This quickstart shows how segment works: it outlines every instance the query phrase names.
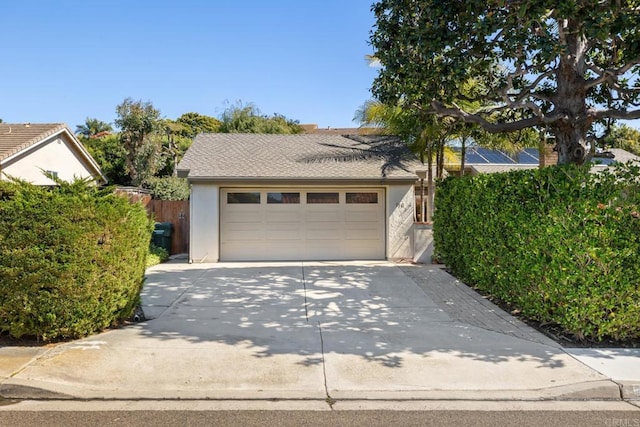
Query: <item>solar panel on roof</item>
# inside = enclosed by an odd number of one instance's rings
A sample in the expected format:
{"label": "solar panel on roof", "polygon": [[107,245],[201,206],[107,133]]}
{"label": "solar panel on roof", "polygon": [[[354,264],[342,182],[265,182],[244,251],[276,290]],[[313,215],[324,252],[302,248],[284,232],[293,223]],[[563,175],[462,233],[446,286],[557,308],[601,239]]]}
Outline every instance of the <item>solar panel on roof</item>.
{"label": "solar panel on roof", "polygon": [[492,150],[483,148],[478,148],[478,154],[487,159],[488,163],[495,164],[512,164],[516,162],[504,153],[500,151],[496,150]]}
{"label": "solar panel on roof", "polygon": [[475,146],[467,148],[465,159],[465,163],[482,165],[483,164],[508,165],[537,165],[539,162],[539,151],[535,148],[527,148],[513,155],[510,155],[500,150],[494,150]]}
{"label": "solar panel on roof", "polygon": [[470,147],[466,149],[465,158],[465,162],[468,163],[479,164],[488,163],[486,159],[479,154],[478,153],[478,147]]}
{"label": "solar panel on roof", "polygon": [[516,155],[516,161],[520,164],[537,164],[539,163],[539,159],[537,155],[537,149],[535,152],[535,156],[526,149],[521,151]]}
{"label": "solar panel on roof", "polygon": [[523,151],[537,160],[535,161],[539,161],[539,150],[536,148],[525,148]]}

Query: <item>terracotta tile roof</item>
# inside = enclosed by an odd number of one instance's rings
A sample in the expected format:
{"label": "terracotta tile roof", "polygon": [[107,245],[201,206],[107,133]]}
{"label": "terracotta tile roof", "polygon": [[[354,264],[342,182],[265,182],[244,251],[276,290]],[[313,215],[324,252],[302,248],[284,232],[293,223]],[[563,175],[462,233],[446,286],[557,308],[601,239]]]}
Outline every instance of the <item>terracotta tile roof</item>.
{"label": "terracotta tile roof", "polygon": [[0,123],[0,161],[5,159],[58,132],[66,128],[66,125],[62,123],[52,124],[18,124]]}
{"label": "terracotta tile roof", "polygon": [[397,137],[370,135],[341,136],[316,134],[283,135],[251,134],[220,134],[199,134],[178,166],[179,173],[190,178],[231,179],[244,179],[248,178],[269,179],[416,179],[415,170],[424,168]]}

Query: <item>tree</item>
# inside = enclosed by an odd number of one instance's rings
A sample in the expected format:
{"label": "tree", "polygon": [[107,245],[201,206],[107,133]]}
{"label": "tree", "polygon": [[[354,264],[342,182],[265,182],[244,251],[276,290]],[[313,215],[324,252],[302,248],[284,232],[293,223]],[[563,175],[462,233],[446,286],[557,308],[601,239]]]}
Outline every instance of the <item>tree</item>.
{"label": "tree", "polygon": [[96,161],[110,184],[119,185],[131,185],[131,179],[126,170],[126,157],[127,153],[120,140],[120,135],[112,134],[100,137],[88,138],[84,137],[80,138],[82,143]]}
{"label": "tree", "polygon": [[[173,176],[177,176],[177,171],[176,167],[180,160],[192,143],[192,137],[186,136],[192,134],[193,129],[179,120],[174,121],[169,119],[164,119],[159,121],[159,128],[167,139],[163,139],[162,148],[166,158],[164,166],[158,173],[165,176],[169,175]],[[198,114],[196,113],[186,113],[189,114]]]}
{"label": "tree", "polygon": [[610,132],[602,139],[602,142],[605,147],[620,148],[640,156],[640,130],[624,125],[614,125]]}
{"label": "tree", "polygon": [[[476,123],[488,132],[511,132],[534,127],[545,130],[554,136],[559,154],[559,163],[583,163],[588,143],[587,137],[594,124],[602,120],[640,118],[640,18],[637,1],[578,0],[562,2],[546,0],[472,0],[461,2],[443,2],[435,0],[380,0],[371,7],[377,20],[370,41],[382,66],[371,88],[375,97],[385,103],[397,103],[400,99],[408,105],[428,106],[429,113],[458,118],[468,123]],[[488,81],[486,88],[468,101],[483,101],[481,109],[469,110],[455,102],[465,98],[462,82],[475,77]]]}
{"label": "tree", "polygon": [[261,113],[259,109],[252,104],[243,104],[239,102],[224,111],[221,116],[221,124],[219,130],[222,133],[256,133],[279,134],[297,134],[302,132],[303,130],[298,121],[289,119],[284,116],[277,113],[270,117]]}
{"label": "tree", "polygon": [[181,115],[176,121],[178,123],[183,125],[185,127],[178,133],[182,136],[193,139],[198,133],[217,133],[222,123],[216,118],[193,112],[189,112]]}
{"label": "tree", "polygon": [[77,125],[75,133],[80,136],[87,138],[94,138],[100,136],[104,136],[110,134],[113,130],[112,126],[104,121],[99,120],[95,118],[91,118],[87,117],[84,123],[85,124]]}
{"label": "tree", "polygon": [[364,125],[378,127],[383,134],[396,135],[402,139],[427,167],[427,203],[426,216],[420,219],[430,223],[433,211],[433,198],[435,191],[434,173],[433,169],[435,157],[436,178],[442,178],[446,151],[446,143],[451,137],[454,121],[449,118],[439,118],[433,115],[423,114],[417,109],[406,108],[401,102],[396,105],[389,105],[374,101],[367,101],[356,113],[355,119]]}
{"label": "tree", "polygon": [[161,139],[156,133],[159,129],[160,111],[154,108],[150,102],[134,101],[130,98],[126,98],[116,109],[117,116],[115,123],[120,129],[120,139],[126,151],[126,169],[130,176],[133,185],[139,185],[146,179],[154,175],[161,163]]}

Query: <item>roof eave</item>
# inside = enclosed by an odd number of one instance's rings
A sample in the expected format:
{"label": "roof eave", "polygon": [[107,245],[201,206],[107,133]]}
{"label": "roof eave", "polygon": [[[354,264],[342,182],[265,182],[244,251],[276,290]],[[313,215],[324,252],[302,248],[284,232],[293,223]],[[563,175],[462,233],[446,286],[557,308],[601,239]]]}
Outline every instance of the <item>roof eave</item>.
{"label": "roof eave", "polygon": [[337,185],[349,183],[349,184],[370,185],[403,184],[413,184],[417,181],[417,177],[230,177],[226,176],[222,177],[218,176],[187,176],[189,183],[203,183],[208,182],[229,185],[235,184],[242,185],[250,184],[261,185],[289,185],[293,183],[297,185]]}

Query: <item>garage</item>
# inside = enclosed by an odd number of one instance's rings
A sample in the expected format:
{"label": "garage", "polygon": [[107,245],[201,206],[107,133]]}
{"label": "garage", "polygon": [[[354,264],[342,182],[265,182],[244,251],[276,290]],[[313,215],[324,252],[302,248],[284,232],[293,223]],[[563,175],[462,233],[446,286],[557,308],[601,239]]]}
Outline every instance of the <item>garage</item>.
{"label": "garage", "polygon": [[288,260],[339,260],[362,259],[385,259],[385,213],[384,204],[385,196],[383,188],[220,188],[220,261]]}
{"label": "garage", "polygon": [[214,134],[198,134],[177,168],[179,177],[187,178],[190,188],[189,261],[196,263],[231,261],[368,260],[407,259],[413,258],[416,172],[425,168],[399,138],[384,135],[280,134]]}

